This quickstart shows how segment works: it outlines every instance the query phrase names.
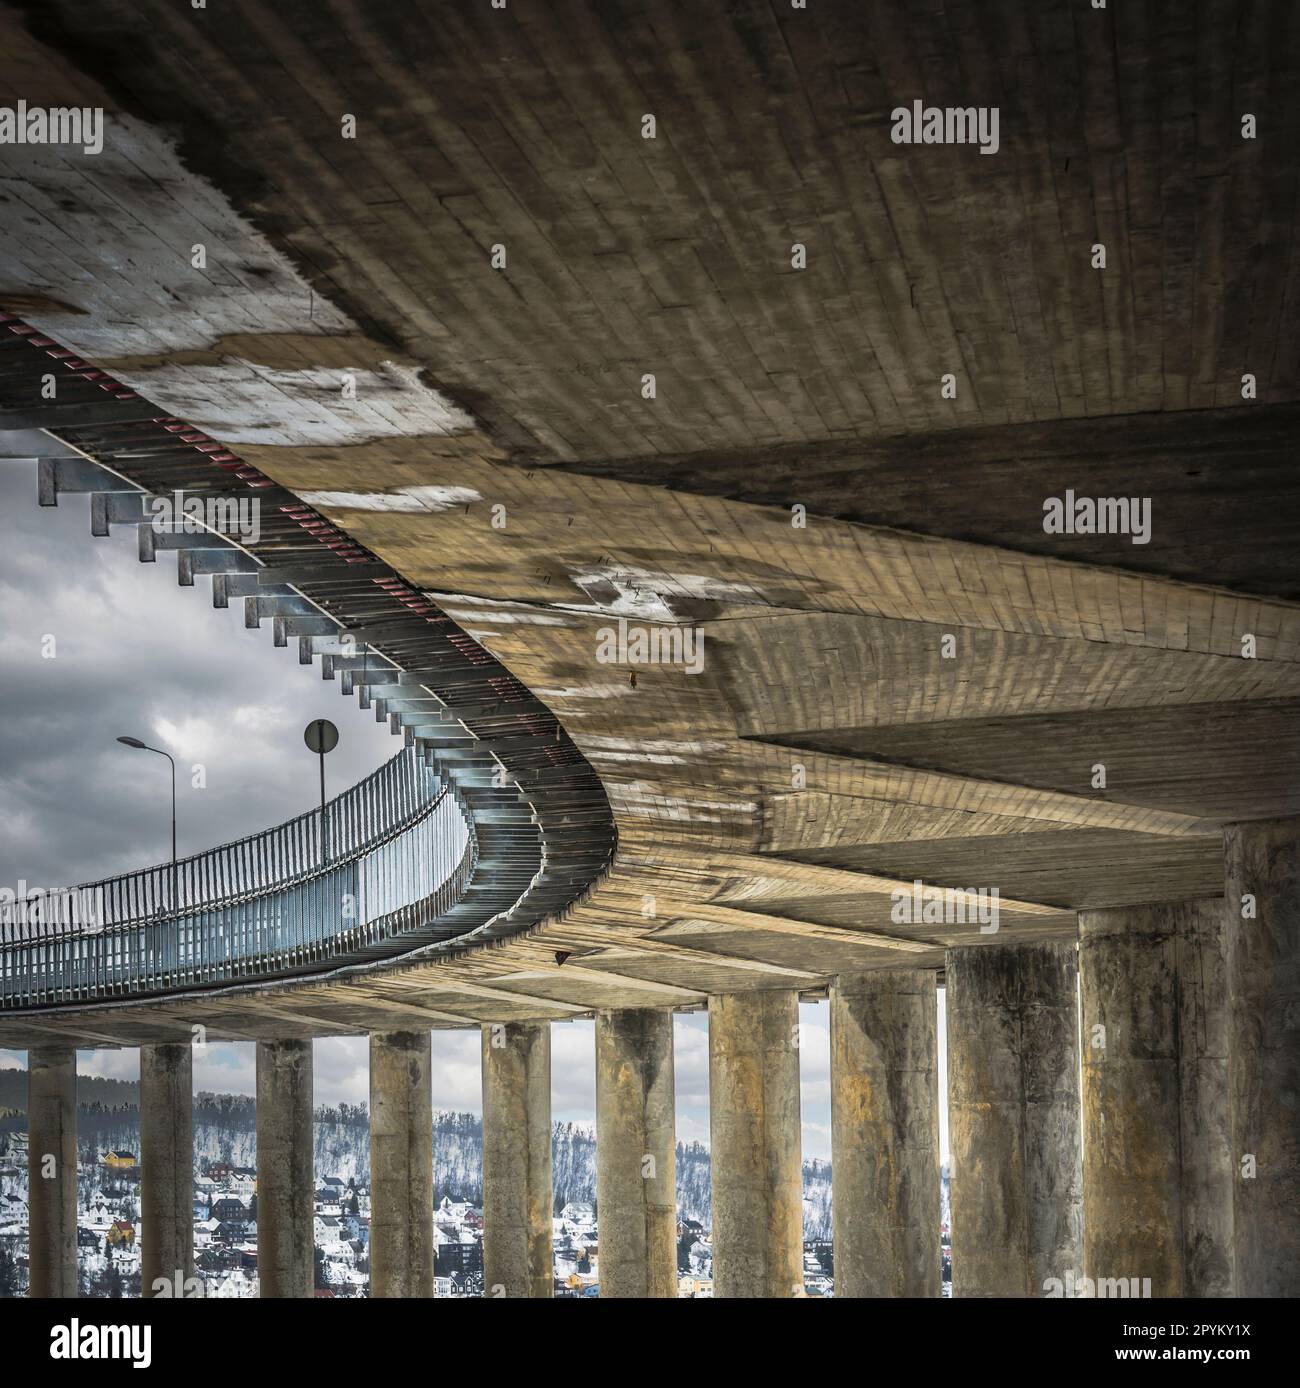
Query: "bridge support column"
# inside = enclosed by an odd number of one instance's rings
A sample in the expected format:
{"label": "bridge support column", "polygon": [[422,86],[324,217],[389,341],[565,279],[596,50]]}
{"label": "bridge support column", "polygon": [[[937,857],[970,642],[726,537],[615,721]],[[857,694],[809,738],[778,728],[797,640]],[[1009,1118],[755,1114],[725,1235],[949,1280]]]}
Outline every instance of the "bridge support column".
{"label": "bridge support column", "polygon": [[76,1246],[76,1051],[71,1046],[41,1046],[28,1049],[28,1112],[29,1173],[28,1186],[29,1237],[29,1296],[33,1298],[75,1298],[78,1290]]}
{"label": "bridge support column", "polygon": [[370,1162],[372,1206],[370,1236],[370,1295],[374,1297],[432,1297],[434,1293],[431,1054],[431,1039],[428,1031],[394,1031],[370,1035]]}
{"label": "bridge support column", "polygon": [[801,1152],[797,993],[783,990],[712,996],[709,1001],[711,1166],[715,1296],[732,1298],[788,1298],[803,1295]]}
{"label": "bridge support column", "polygon": [[830,990],[834,1269],[837,1297],[938,1297],[941,1293],[940,1212],[941,1196],[938,1129],[937,996],[934,971],[901,969],[838,976]]}
{"label": "bridge support column", "polygon": [[677,1296],[673,1020],[671,1012],[649,1008],[597,1013],[595,1026],[599,1259],[600,1295],[604,1298],[673,1297]]}
{"label": "bridge support column", "polygon": [[314,1293],[313,1053],[311,1040],[258,1041],[256,1054],[257,1222],[259,1290],[262,1298],[310,1298]]}
{"label": "bridge support column", "polygon": [[1224,902],[1216,899],[1080,912],[1080,952],[1084,1150],[1084,1271],[1090,1279],[1137,1279],[1138,1295],[1149,1277],[1151,1296],[1232,1296],[1232,1177],[1229,1123]]}
{"label": "bridge support column", "polygon": [[142,1297],[156,1295],[155,1283],[165,1279],[171,1296],[183,1292],[183,1281],[194,1277],[193,1220],[192,1054],[190,1044],[166,1044],[140,1047],[140,1118],[142,1241]]}
{"label": "bridge support column", "polygon": [[1300,818],[1232,824],[1225,831],[1228,914],[1226,920],[1231,1068],[1230,1073],[1231,1115],[1230,1161],[1235,1217],[1235,1291],[1238,1296],[1300,1297],[1300,983]]}
{"label": "bridge support column", "polygon": [[482,1028],[484,1254],[484,1290],[487,1297],[551,1297],[553,1293],[552,1228],[553,1199],[550,1102],[550,1022],[485,1024]]}
{"label": "bridge support column", "polygon": [[1042,1297],[1051,1283],[1083,1268],[1083,1195],[1076,942],[1072,941],[963,947],[947,950],[946,997],[951,1174],[953,1295],[965,1297]]}

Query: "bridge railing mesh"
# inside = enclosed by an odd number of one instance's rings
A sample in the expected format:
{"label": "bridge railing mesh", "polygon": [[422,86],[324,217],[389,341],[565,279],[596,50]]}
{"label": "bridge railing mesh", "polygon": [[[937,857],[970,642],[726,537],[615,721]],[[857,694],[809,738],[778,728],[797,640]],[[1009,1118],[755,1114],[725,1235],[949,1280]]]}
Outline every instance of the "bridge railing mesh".
{"label": "bridge railing mesh", "polygon": [[476,847],[465,814],[449,787],[414,748],[407,748],[363,781],[314,812],[185,859],[65,890],[0,904],[0,1008],[49,1005],[286,975],[338,960],[355,959],[433,921],[456,904],[467,886]]}

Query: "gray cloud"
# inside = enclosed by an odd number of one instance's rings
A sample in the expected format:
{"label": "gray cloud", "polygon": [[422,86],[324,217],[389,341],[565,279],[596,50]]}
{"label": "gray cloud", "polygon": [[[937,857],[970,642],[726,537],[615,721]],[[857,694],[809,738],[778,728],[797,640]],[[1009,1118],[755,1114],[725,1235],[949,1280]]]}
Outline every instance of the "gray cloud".
{"label": "gray cloud", "polygon": [[[400,742],[311,668],[298,666],[296,647],[274,649],[269,630],[245,631],[241,603],[221,611],[211,608],[209,580],[201,578],[191,590],[176,586],[174,555],[163,554],[153,566],[138,563],[134,530],[92,540],[87,497],[64,496],[55,510],[36,507],[34,466],[0,462],[0,608],[6,616],[0,639],[0,787],[6,807],[6,833],[0,845],[0,882],[62,887],[161,861],[170,849],[168,769],[163,759],[119,746],[117,734],[138,735],[177,756],[179,852],[196,852],[311,809],[319,797],[315,761],[302,743],[302,728],[314,717],[330,717],[340,727],[340,745],[327,760],[328,787],[340,791],[399,751]],[[190,767],[206,766],[206,789],[192,787]],[[47,636],[55,640],[53,659],[41,655]]]}

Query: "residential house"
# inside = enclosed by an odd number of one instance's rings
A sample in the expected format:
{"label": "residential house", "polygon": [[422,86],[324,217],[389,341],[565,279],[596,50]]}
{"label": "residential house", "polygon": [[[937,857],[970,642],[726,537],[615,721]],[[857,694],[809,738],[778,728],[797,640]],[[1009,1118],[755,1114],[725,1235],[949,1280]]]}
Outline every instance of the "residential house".
{"label": "residential house", "polygon": [[238,1196],[230,1195],[225,1195],[219,1197],[212,1202],[208,1212],[210,1217],[225,1222],[236,1222],[243,1223],[247,1221],[249,1216],[247,1208],[244,1203]]}
{"label": "residential house", "polygon": [[113,1247],[125,1246],[129,1247],[134,1245],[136,1236],[134,1225],[130,1221],[119,1219],[113,1221],[106,1235],[106,1242]]}
{"label": "residential house", "polygon": [[596,1223],[596,1214],[594,1205],[589,1202],[580,1202],[568,1201],[560,1212],[560,1219],[571,1226],[576,1230],[593,1228]]}
{"label": "residential house", "polygon": [[448,1277],[457,1276],[463,1279],[477,1274],[481,1276],[483,1268],[482,1243],[476,1239],[465,1241],[449,1239],[438,1243],[435,1233],[435,1274]]}
{"label": "residential house", "polygon": [[326,1215],[317,1215],[314,1220],[314,1240],[316,1245],[326,1250],[334,1250],[342,1241],[342,1233],[339,1220],[336,1216]]}
{"label": "residential house", "polygon": [[209,1219],[196,1221],[193,1227],[194,1246],[196,1250],[209,1248],[216,1242],[220,1225],[220,1221],[210,1218]]}

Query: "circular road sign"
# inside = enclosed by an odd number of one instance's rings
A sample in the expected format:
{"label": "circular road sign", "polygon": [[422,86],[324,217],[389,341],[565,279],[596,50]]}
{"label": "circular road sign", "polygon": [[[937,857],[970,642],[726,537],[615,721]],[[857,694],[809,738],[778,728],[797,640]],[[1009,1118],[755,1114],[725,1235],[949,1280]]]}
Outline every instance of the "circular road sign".
{"label": "circular road sign", "polygon": [[307,725],[304,732],[304,741],[311,752],[319,754],[328,753],[336,747],[339,736],[337,728],[329,719],[315,719]]}

